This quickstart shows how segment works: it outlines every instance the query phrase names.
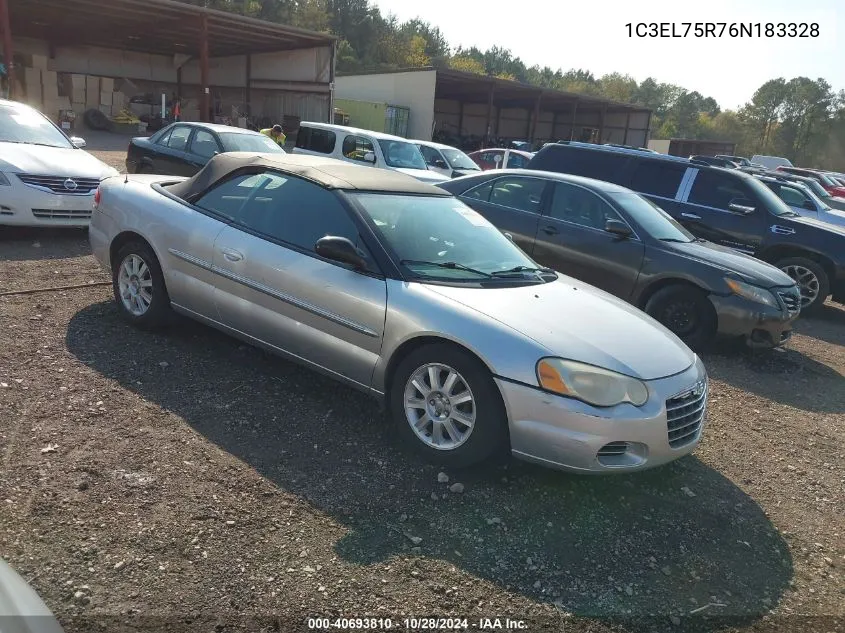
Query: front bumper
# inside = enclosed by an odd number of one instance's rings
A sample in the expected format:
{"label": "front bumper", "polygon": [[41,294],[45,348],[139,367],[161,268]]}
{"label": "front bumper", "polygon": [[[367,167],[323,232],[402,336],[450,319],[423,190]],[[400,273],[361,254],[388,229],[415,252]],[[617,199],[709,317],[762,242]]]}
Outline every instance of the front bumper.
{"label": "front bumper", "polygon": [[718,320],[717,333],[722,336],[731,337],[743,337],[751,348],[773,348],[785,344],[791,336],[793,324],[799,316],[799,312],[790,313],[785,308],[781,309],[750,301],[736,295],[724,296],[710,295],[709,298],[715,309]]}
{"label": "front bumper", "polygon": [[[603,473],[640,470],[665,464],[692,452],[700,440],[705,421],[707,394],[707,375],[703,363],[696,357],[696,362],[686,370],[673,376],[646,382],[649,390],[649,400],[641,407],[625,404],[609,408],[597,408],[579,401],[551,394],[535,388],[497,378],[508,414],[512,454],[516,457],[550,467],[585,473]],[[703,392],[679,400],[696,385],[704,385]]]}
{"label": "front bumper", "polygon": [[94,190],[86,194],[58,194],[14,182],[9,186],[0,186],[0,225],[39,227],[87,227],[90,220],[94,197]]}

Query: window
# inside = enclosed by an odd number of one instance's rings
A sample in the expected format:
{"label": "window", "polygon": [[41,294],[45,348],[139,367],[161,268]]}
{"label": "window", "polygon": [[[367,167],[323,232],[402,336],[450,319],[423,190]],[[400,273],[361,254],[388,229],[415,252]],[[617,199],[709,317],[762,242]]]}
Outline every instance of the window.
{"label": "window", "polygon": [[701,170],[695,178],[688,199],[690,203],[706,206],[728,211],[731,201],[738,198],[749,200],[755,200],[749,189],[739,178],[734,178],[722,173]]}
{"label": "window", "polygon": [[623,220],[612,208],[609,204],[590,191],[584,188],[564,183],[556,183],[550,213],[553,218],[593,229],[604,230],[607,219]]}
{"label": "window", "polygon": [[188,141],[191,131],[190,127],[182,126],[176,126],[173,130],[168,139],[167,146],[172,149],[179,151],[185,151],[187,147]]}
{"label": "window", "polygon": [[167,146],[172,132],[174,128],[169,128],[164,131],[155,141],[156,144],[163,146]]}
{"label": "window", "polygon": [[214,136],[206,130],[198,129],[191,143],[190,150],[191,153],[205,158],[210,158],[220,151],[218,144]]}
{"label": "window", "polygon": [[487,202],[489,201],[491,192],[493,187],[493,182],[490,181],[471,189],[463,194],[462,197],[464,197],[476,200]]}
{"label": "window", "polygon": [[365,162],[365,154],[375,152],[373,144],[368,138],[360,136],[349,135],[345,137],[342,146],[342,152],[345,158],[358,161]]}
{"label": "window", "polygon": [[780,186],[778,193],[779,197],[787,204],[793,207],[803,207],[804,203],[807,198],[801,191],[795,188],[783,186]]}
{"label": "window", "polygon": [[334,131],[317,128],[302,126],[298,132],[295,146],[298,148],[326,154],[331,154],[334,150],[336,139]]}
{"label": "window", "polygon": [[378,141],[386,164],[391,167],[398,168],[419,169],[423,170],[427,169],[425,161],[420,151],[419,147],[409,142],[383,139]]}
{"label": "window", "polygon": [[241,174],[230,179],[208,192],[197,202],[197,206],[224,216],[233,222],[276,240],[282,241],[312,252],[316,241],[327,235],[345,237],[360,246],[357,228],[347,212],[333,193],[314,184],[292,176],[267,171],[259,173]]}
{"label": "window", "polygon": [[21,104],[8,102],[0,107],[0,142],[5,141],[16,143],[34,144],[67,149],[73,148],[70,141],[54,124],[43,115],[32,108]]}
{"label": "window", "polygon": [[508,168],[517,168],[515,169],[523,168],[527,162],[526,158],[520,154],[510,153],[508,159]]}
{"label": "window", "polygon": [[493,185],[489,200],[490,203],[532,213],[540,213],[542,197],[547,181],[538,178],[516,177],[504,177],[496,180]]}
{"label": "window", "polygon": [[274,141],[265,135],[235,132],[224,132],[219,135],[226,151],[242,151],[266,153],[285,153],[283,149]]}
{"label": "window", "polygon": [[437,161],[442,159],[438,151],[430,147],[423,145],[418,145],[419,148],[424,158],[427,165],[434,165]]}
{"label": "window", "polygon": [[531,169],[544,170],[583,176],[620,184],[621,176],[631,157],[614,151],[587,149],[564,145],[549,145],[538,153],[531,161]]}
{"label": "window", "polygon": [[630,188],[637,192],[674,199],[687,168],[679,166],[666,164],[658,161],[644,160],[637,165],[632,177]]}

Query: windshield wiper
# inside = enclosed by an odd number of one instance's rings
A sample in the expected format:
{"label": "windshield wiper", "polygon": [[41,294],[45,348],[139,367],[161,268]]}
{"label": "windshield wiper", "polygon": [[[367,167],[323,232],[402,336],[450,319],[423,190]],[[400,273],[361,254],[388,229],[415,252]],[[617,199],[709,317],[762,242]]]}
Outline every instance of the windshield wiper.
{"label": "windshield wiper", "polygon": [[550,274],[556,274],[553,269],[544,267],[540,268],[520,265],[509,269],[496,271],[489,274],[495,277],[508,275],[516,273],[521,273],[525,272],[527,273]]}
{"label": "windshield wiper", "polygon": [[441,268],[456,270],[461,270],[473,273],[490,279],[494,275],[454,262],[438,262],[426,260],[420,260],[402,259],[399,264],[406,265],[428,265]]}
{"label": "windshield wiper", "polygon": [[679,243],[688,243],[691,241],[696,241],[694,240],[688,240],[679,238],[665,237],[664,238],[660,238],[660,241],[664,242]]}

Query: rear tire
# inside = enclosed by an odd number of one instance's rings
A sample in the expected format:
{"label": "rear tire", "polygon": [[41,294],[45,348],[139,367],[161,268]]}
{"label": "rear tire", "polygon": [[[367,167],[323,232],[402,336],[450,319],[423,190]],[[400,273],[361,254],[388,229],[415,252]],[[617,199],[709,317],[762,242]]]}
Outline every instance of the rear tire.
{"label": "rear tire", "polygon": [[122,318],[140,329],[154,329],[165,325],[171,316],[170,302],[160,265],[152,249],[145,242],[133,241],[121,246],[112,264],[113,288],[115,300]]}
{"label": "rear tire", "polygon": [[694,350],[699,351],[708,347],[714,339],[717,328],[717,318],[712,305],[701,290],[686,285],[673,285],[658,290],[646,303],[645,312],[665,326]]}
{"label": "rear tire", "polygon": [[454,467],[465,467],[481,462],[504,450],[508,444],[507,414],[499,392],[488,369],[473,356],[451,345],[438,343],[424,346],[413,351],[398,363],[389,395],[389,414],[401,438],[406,445],[429,461]]}
{"label": "rear tire", "polygon": [[801,296],[801,312],[808,314],[816,313],[821,310],[825,301],[830,293],[830,282],[827,274],[820,264],[810,259],[801,257],[780,259],[775,265],[792,278],[798,285]]}

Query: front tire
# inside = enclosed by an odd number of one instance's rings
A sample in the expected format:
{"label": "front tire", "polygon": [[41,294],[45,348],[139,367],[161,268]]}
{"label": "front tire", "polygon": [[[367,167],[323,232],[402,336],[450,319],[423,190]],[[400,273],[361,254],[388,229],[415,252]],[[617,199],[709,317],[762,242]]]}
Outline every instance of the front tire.
{"label": "front tire", "polygon": [[813,260],[801,257],[793,257],[778,261],[775,265],[792,278],[798,285],[801,297],[801,312],[811,314],[819,311],[830,293],[830,282],[828,276],[823,267]]}
{"label": "front tire", "polygon": [[398,364],[391,387],[389,413],[403,442],[429,461],[454,467],[464,467],[479,463],[505,448],[508,442],[507,417],[501,396],[488,369],[473,356],[449,344],[430,344],[414,350]]}
{"label": "front tire", "polygon": [[717,329],[717,318],[712,306],[704,293],[699,289],[682,285],[672,285],[657,291],[646,303],[645,312],[665,326],[683,341],[688,346],[697,352],[711,345]]}
{"label": "front tire", "polygon": [[152,329],[165,325],[170,315],[170,303],[159,261],[148,244],[138,241],[134,241],[126,244],[119,249],[112,266],[114,296],[121,315],[126,321],[142,329]]}

